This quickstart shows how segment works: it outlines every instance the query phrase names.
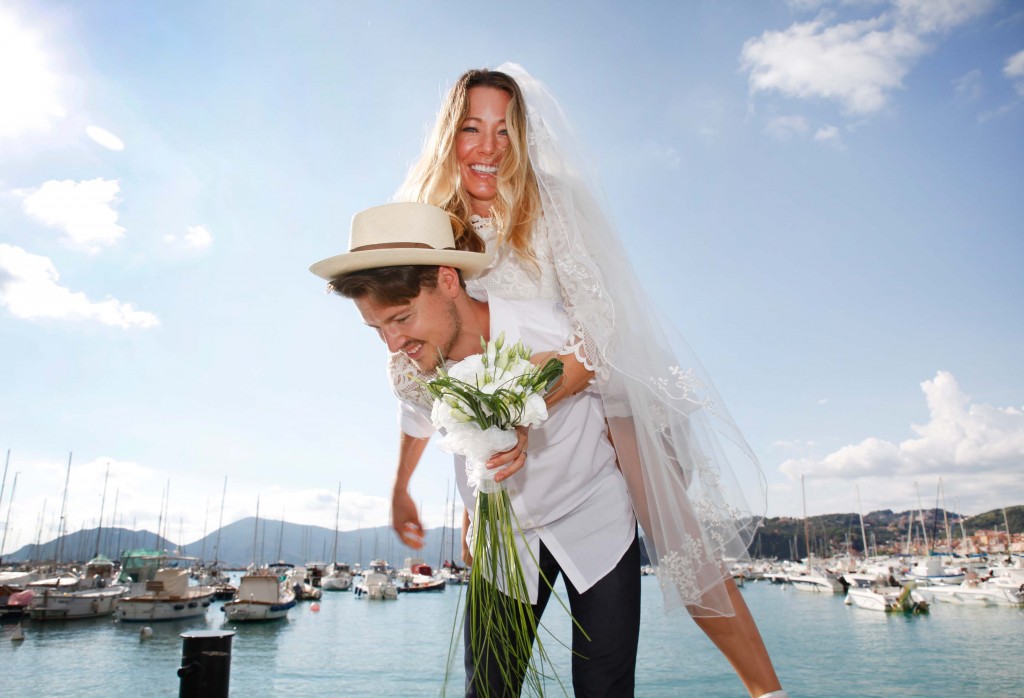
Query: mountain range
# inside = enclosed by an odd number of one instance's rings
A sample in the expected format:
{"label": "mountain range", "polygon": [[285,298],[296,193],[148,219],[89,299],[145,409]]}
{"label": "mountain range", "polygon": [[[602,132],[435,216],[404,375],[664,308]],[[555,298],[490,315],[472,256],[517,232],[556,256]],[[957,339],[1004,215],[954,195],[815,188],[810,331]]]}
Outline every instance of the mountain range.
{"label": "mountain range", "polygon": [[[451,527],[426,530],[424,549],[417,551],[401,544],[389,526],[338,532],[335,554],[335,532],[329,528],[262,519],[248,517],[227,525],[205,537],[181,546],[150,531],[132,531],[124,528],[84,529],[39,545],[29,544],[3,558],[6,563],[50,560],[85,561],[98,554],[117,560],[123,550],[135,548],[155,549],[207,561],[220,561],[225,568],[243,568],[249,564],[282,561],[297,565],[312,561],[360,563],[365,567],[371,559],[383,558],[399,567],[406,557],[420,557],[434,567],[449,559],[461,560],[461,547]],[[954,539],[984,531],[1010,531],[1019,535],[1024,529],[1024,505],[995,510],[968,517],[939,509],[897,512],[882,510],[864,515],[864,528],[871,548],[900,550],[905,540],[911,518],[915,519],[914,536],[920,539],[925,531],[931,541],[944,539],[946,522],[951,526]],[[822,557],[846,550],[848,546],[860,552],[863,548],[859,517],[855,512],[807,517],[806,531],[813,553]],[[756,557],[787,559],[806,557],[804,518],[777,517],[765,519],[749,552]],[[922,513],[926,525],[922,531],[920,521]]]}

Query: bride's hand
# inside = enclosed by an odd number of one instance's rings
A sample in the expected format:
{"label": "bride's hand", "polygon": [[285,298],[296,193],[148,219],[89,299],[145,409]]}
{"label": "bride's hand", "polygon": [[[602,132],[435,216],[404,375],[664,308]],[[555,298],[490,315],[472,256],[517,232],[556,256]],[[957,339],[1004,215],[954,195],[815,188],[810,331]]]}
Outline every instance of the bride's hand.
{"label": "bride's hand", "polygon": [[524,467],[527,456],[528,432],[528,427],[516,427],[517,437],[517,444],[510,449],[496,454],[487,461],[486,466],[489,469],[503,468],[494,478],[495,482],[500,482],[515,474]]}

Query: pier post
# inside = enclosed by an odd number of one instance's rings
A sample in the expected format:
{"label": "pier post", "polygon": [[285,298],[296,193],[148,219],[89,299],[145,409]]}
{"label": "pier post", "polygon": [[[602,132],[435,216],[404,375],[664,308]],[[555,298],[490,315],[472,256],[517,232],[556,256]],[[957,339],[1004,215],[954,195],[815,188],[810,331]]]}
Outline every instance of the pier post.
{"label": "pier post", "polygon": [[177,673],[180,679],[179,698],[227,698],[229,694],[231,651],[232,638],[235,632],[204,630],[187,632],[180,635],[183,639],[182,661]]}

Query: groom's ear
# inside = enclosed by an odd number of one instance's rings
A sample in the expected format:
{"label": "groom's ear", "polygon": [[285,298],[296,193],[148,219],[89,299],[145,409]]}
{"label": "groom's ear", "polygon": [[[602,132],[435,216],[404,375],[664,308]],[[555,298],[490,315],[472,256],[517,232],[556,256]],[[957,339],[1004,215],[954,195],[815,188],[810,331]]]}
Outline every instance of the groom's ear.
{"label": "groom's ear", "polygon": [[461,278],[458,270],[452,267],[440,266],[438,270],[438,283],[437,288],[447,296],[453,299],[457,297],[460,293],[462,288]]}

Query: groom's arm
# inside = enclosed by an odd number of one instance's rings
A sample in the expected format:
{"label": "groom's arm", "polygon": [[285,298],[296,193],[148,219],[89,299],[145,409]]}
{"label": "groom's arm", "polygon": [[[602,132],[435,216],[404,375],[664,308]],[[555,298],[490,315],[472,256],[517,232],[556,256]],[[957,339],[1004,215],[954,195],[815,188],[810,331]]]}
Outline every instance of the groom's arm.
{"label": "groom's arm", "polygon": [[403,432],[400,439],[398,467],[392,494],[392,525],[395,531],[404,544],[417,550],[422,548],[424,543],[424,533],[414,501],[409,492],[409,485],[413,474],[429,441],[429,437],[425,438],[415,437]]}

